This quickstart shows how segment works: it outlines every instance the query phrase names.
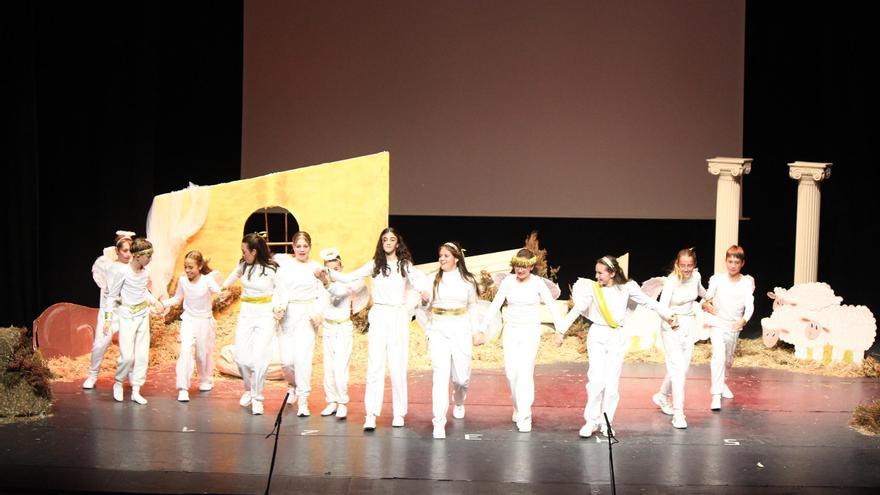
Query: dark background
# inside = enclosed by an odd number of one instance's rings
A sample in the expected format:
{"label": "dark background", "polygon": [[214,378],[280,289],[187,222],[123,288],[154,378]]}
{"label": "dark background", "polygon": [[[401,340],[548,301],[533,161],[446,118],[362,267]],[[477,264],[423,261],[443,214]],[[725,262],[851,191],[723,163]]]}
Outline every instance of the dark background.
{"label": "dark background", "polygon": [[[28,325],[47,306],[61,300],[96,306],[97,294],[89,267],[119,227],[144,233],[146,215],[153,196],[186,187],[187,183],[212,184],[238,179],[241,161],[243,2],[48,3],[15,1],[0,6],[0,39],[3,61],[3,180],[3,241],[0,245],[0,324]],[[747,251],[746,271],[757,278],[758,317],[770,313],[765,291],[792,284],[797,182],[787,176],[787,163],[796,160],[834,162],[832,177],[823,184],[819,279],[830,283],[847,304],[866,304],[877,314],[880,276],[875,255],[877,187],[880,171],[873,159],[880,83],[872,70],[878,58],[878,7],[862,3],[823,5],[775,2],[747,2],[743,155],[755,159],[751,175],[745,178],[740,238]],[[517,247],[531,230],[538,230],[552,265],[561,265],[560,280],[565,286],[577,276],[591,274],[596,257],[631,252],[631,276],[639,280],[663,273],[680,247],[696,246],[704,272],[711,272],[715,222],[698,220],[620,220],[391,216],[390,224],[401,228],[418,262],[433,261],[437,245],[449,239],[459,239],[472,254]],[[583,188],[614,187],[625,202],[628,185],[597,182]],[[553,195],[553,185],[532,181],[528,185]],[[760,328],[756,317],[749,331]]]}

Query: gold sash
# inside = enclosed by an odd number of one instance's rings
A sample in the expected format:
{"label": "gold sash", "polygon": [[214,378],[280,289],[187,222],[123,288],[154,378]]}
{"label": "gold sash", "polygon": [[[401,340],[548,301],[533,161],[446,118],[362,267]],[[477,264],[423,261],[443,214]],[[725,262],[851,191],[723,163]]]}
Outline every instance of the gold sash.
{"label": "gold sash", "polygon": [[594,298],[599,310],[609,327],[617,329],[620,326],[612,316],[605,300],[603,292],[598,282],[593,283]]}

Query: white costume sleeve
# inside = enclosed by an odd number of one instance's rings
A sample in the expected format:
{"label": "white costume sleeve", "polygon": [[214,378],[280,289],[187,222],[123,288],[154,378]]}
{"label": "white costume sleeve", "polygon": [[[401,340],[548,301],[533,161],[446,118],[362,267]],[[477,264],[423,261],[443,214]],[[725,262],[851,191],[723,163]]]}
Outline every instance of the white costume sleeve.
{"label": "white costume sleeve", "polygon": [[506,299],[507,292],[510,286],[509,277],[503,280],[499,287],[499,289],[489,307],[487,311],[479,325],[479,332],[485,333],[491,319],[499,312],[502,305]]}
{"label": "white costume sleeve", "polygon": [[181,303],[184,299],[183,284],[186,276],[181,276],[178,280],[174,296],[161,301],[164,307],[169,307]]}
{"label": "white costume sleeve", "polygon": [[584,286],[587,284],[593,283],[593,281],[585,279],[581,279],[576,282],[572,289],[572,299],[574,303],[573,307],[568,313],[562,321],[561,328],[557,328],[557,332],[562,333],[566,333],[579,315],[585,315],[593,301],[593,294],[589,287]]}
{"label": "white costume sleeve", "polygon": [[375,265],[372,259],[354,271],[345,273],[333,270],[329,270],[330,277],[332,281],[337,281],[345,283],[351,283],[366,277],[372,277]]}
{"label": "white costume sleeve", "polygon": [[755,283],[753,278],[749,275],[745,275],[750,283],[751,290],[749,296],[745,301],[745,309],[743,318],[747,323],[752,316],[754,312],[754,297]]}
{"label": "white costume sleeve", "polygon": [[667,320],[672,317],[672,313],[667,306],[662,305],[642,292],[638,285],[633,281],[629,281],[624,286],[624,288],[627,292],[629,299],[638,304],[646,307],[658,313],[662,318]]}
{"label": "white costume sleeve", "polygon": [[538,293],[541,300],[548,308],[552,316],[555,331],[559,333],[564,333],[568,327],[563,328],[564,323],[561,317],[557,306],[555,303],[556,299],[552,295],[549,288],[543,280],[540,280],[538,287]]}
{"label": "white costume sleeve", "polygon": [[234,270],[232,270],[226,280],[222,283],[222,288],[228,288],[235,283],[238,279],[242,277],[244,269],[244,263],[239,263]]}

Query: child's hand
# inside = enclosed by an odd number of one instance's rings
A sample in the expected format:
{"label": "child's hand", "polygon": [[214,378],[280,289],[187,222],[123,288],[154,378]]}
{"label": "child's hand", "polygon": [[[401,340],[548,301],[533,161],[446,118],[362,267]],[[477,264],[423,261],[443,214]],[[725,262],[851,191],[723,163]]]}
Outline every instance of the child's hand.
{"label": "child's hand", "polygon": [[717,311],[714,306],[712,302],[712,300],[707,300],[702,302],[701,306],[702,310],[710,314],[715,315],[716,315]]}
{"label": "child's hand", "polygon": [[427,291],[422,291],[421,293],[420,291],[421,300],[422,304],[426,304],[430,299],[430,293]]}
{"label": "child's hand", "polygon": [[474,334],[472,338],[473,344],[474,346],[478,346],[483,345],[486,341],[486,337],[484,333],[483,332],[479,332]]}
{"label": "child's hand", "polygon": [[273,312],[275,320],[277,321],[281,321],[286,313],[285,308],[277,307],[273,308]]}
{"label": "child's hand", "polygon": [[310,316],[310,321],[313,327],[313,328],[317,329],[321,325],[323,321],[323,317],[317,314],[315,315]]}
{"label": "child's hand", "polygon": [[556,332],[554,336],[554,341],[557,347],[561,347],[563,343],[563,339],[564,335],[560,333]]}
{"label": "child's hand", "polygon": [[736,331],[742,331],[747,322],[746,321],[745,319],[741,319],[733,323],[733,329]]}
{"label": "child's hand", "polygon": [[111,327],[112,323],[110,319],[105,319],[103,323],[103,328],[102,328],[104,336],[109,336],[111,333]]}
{"label": "child's hand", "polygon": [[673,314],[669,320],[669,324],[671,328],[676,329],[678,329],[679,326],[678,315]]}
{"label": "child's hand", "polygon": [[327,268],[316,268],[314,271],[314,276],[319,279],[324,280],[325,276],[329,277],[329,274]]}

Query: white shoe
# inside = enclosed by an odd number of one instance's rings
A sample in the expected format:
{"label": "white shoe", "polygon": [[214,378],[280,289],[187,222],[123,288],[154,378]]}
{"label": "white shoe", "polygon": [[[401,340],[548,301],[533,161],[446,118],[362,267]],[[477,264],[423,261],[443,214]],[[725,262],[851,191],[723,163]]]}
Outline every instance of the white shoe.
{"label": "white shoe", "polygon": [[140,394],[140,387],[133,387],[132,389],[131,400],[136,403],[141,405],[145,405],[149,402]]}
{"label": "white shoe", "polygon": [[607,436],[605,437],[614,436],[615,432],[615,431],[612,426],[609,433],[609,428],[607,424],[608,423],[601,423],[599,428],[602,435]]}
{"label": "white shoe", "polygon": [[178,394],[178,396],[177,400],[180,402],[188,402],[190,399],[189,394],[187,390],[180,390]]}
{"label": "white shoe", "polygon": [[211,391],[213,388],[213,383],[201,383],[199,386],[199,391],[204,392]]}
{"label": "white shoe", "polygon": [[673,410],[670,403],[667,395],[658,392],[652,396],[652,400],[661,410],[664,414],[669,415],[673,415]]}
{"label": "white shoe", "polygon": [[594,423],[590,422],[586,422],[584,426],[579,430],[579,436],[583,438],[590,438],[594,432],[598,431],[598,426]]}
{"label": "white shoe", "polygon": [[95,386],[98,378],[96,375],[91,377],[91,375],[83,382],[82,387],[84,389],[93,389]]}
{"label": "white shoe", "polygon": [[251,400],[252,415],[262,415],[264,411],[263,402],[264,401],[258,400]]}
{"label": "white shoe", "polygon": [[392,427],[402,427],[405,425],[405,421],[403,416],[394,416],[393,420],[392,421]]}
{"label": "white shoe", "polygon": [[465,409],[464,405],[455,405],[453,408],[452,414],[455,419],[463,419],[465,416]]}
{"label": "white shoe", "polygon": [[433,438],[436,439],[446,439],[445,425],[434,425],[433,430]]}
{"label": "white shoe", "polygon": [[339,419],[345,419],[347,416],[347,406],[343,404],[339,404],[336,411],[336,417]]}
{"label": "white shoe", "polygon": [[724,384],[724,386],[723,390],[721,394],[721,397],[725,399],[731,399],[735,398],[733,393],[727,385],[728,384]]}
{"label": "white shoe", "polygon": [[252,398],[251,393],[248,391],[243,393],[240,399],[239,403],[241,407],[246,407],[250,406],[252,402]]}
{"label": "white shoe", "polygon": [[512,415],[512,421],[513,423],[517,423],[518,419],[518,415],[516,410],[515,409]]}
{"label": "white shoe", "polygon": [[363,428],[365,431],[371,431],[375,430],[376,426],[376,416],[367,414],[369,415],[366,415],[364,423]]}
{"label": "white shoe", "polygon": [[672,427],[679,429],[687,429],[687,423],[683,414],[674,414],[672,421]]}
{"label": "white shoe", "polygon": [[304,396],[300,396],[298,399],[298,407],[297,416],[302,417],[306,417],[310,416],[310,413],[308,405],[308,397]]}
{"label": "white shoe", "polygon": [[719,394],[714,394],[713,393],[711,402],[710,409],[714,411],[719,411],[721,408],[721,395]]}
{"label": "white shoe", "polygon": [[286,403],[291,405],[294,404],[297,398],[295,391],[292,387],[289,387],[288,390],[287,399]]}
{"label": "white shoe", "polygon": [[524,433],[530,432],[532,428],[532,423],[531,419],[526,419],[518,422],[517,423],[517,427],[519,432]]}
{"label": "white shoe", "polygon": [[122,383],[115,382],[113,386],[113,397],[115,401],[120,402],[124,401],[124,391]]}
{"label": "white shoe", "polygon": [[329,416],[334,414],[337,410],[337,405],[334,401],[333,403],[329,403],[321,412],[320,415],[323,416]]}

